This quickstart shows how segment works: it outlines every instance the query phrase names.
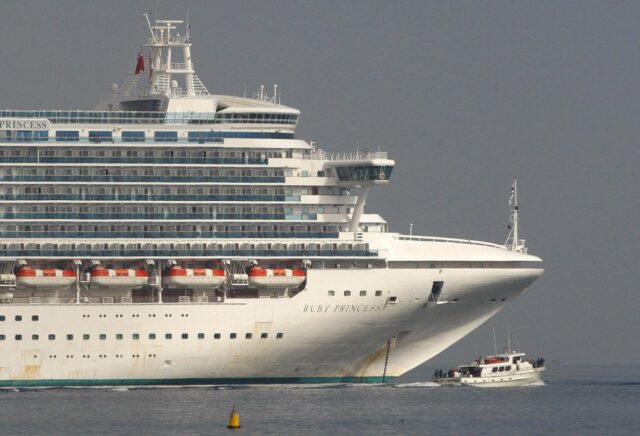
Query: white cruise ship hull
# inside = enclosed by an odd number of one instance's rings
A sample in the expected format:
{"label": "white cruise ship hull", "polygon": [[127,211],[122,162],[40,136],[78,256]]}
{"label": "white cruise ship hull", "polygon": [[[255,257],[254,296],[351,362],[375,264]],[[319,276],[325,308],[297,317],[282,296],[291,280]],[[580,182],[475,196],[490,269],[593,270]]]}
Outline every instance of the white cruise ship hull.
{"label": "white cruise ship hull", "polygon": [[[0,386],[49,385],[80,385],[267,382],[380,381],[401,375],[453,344],[498,311],[505,304],[487,301],[487,292],[509,300],[519,294],[541,273],[541,269],[483,269],[450,271],[444,270],[381,270],[356,271],[310,270],[307,288],[294,298],[275,298],[247,299],[217,304],[79,304],[5,305],[1,310],[7,321],[21,315],[23,322],[12,322],[10,335],[23,333],[24,341],[0,341]],[[447,298],[459,301],[429,307],[427,289],[435,278],[445,278],[451,291]],[[383,275],[386,286],[382,296],[374,296]],[[37,342],[29,338],[35,331],[40,336]],[[351,288],[352,296],[345,297],[343,289]],[[360,297],[357,291],[367,289],[367,296]],[[48,342],[48,334],[54,334],[56,339]],[[328,290],[335,290],[335,296],[329,297]],[[30,321],[35,314],[39,321]]]}

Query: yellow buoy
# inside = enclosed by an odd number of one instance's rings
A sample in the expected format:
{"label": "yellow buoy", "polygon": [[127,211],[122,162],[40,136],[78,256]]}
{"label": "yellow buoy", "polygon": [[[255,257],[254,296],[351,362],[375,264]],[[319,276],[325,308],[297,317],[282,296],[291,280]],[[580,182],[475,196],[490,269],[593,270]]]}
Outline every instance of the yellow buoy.
{"label": "yellow buoy", "polygon": [[240,421],[240,416],[238,412],[236,411],[235,407],[233,407],[229,417],[227,428],[232,429],[236,429],[241,428]]}

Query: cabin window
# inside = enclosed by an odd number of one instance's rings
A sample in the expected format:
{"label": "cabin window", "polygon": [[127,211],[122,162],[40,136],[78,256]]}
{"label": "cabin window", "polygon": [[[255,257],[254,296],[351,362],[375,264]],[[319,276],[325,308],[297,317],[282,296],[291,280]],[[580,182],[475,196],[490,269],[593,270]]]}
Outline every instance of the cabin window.
{"label": "cabin window", "polygon": [[221,334],[219,333],[214,333],[214,339],[219,339],[221,338]]}
{"label": "cabin window", "polygon": [[32,315],[31,319],[33,320],[31,321],[37,321],[39,320],[39,316],[37,315]]}
{"label": "cabin window", "polygon": [[90,339],[90,335],[88,334],[83,334],[83,340],[88,340]]}
{"label": "cabin window", "polygon": [[367,295],[367,291],[365,290],[361,290],[359,294],[361,297],[365,297]]}
{"label": "cabin window", "polygon": [[116,340],[122,340],[123,338],[123,334],[116,334]]}
{"label": "cabin window", "polygon": [[182,333],[181,336],[182,339],[188,339],[188,334],[186,333]]}
{"label": "cabin window", "polygon": [[15,340],[17,341],[21,341],[22,339],[22,335],[20,334],[16,334],[15,336]]}
{"label": "cabin window", "polygon": [[141,131],[123,131],[122,134],[122,141],[125,142],[144,142],[145,138],[145,133]]}
{"label": "cabin window", "polygon": [[132,333],[132,339],[135,340],[139,340],[140,336],[138,333],[134,333],[133,335]]}
{"label": "cabin window", "polygon": [[100,334],[99,337],[100,340],[106,340],[107,336],[106,334]]}
{"label": "cabin window", "polygon": [[261,335],[261,339],[267,339],[268,337],[268,333],[262,333]]}
{"label": "cabin window", "polygon": [[505,368],[502,366],[500,367],[499,368],[499,372],[503,372]]}
{"label": "cabin window", "polygon": [[6,340],[6,336],[4,335],[0,335],[0,341],[2,341]]}
{"label": "cabin window", "polygon": [[5,321],[6,317],[4,315],[0,315],[0,321]]}
{"label": "cabin window", "polygon": [[375,296],[382,296],[382,291],[380,290],[376,290],[375,292]]}
{"label": "cabin window", "polygon": [[197,338],[199,339],[203,339],[205,338],[205,334],[203,333],[198,333]]}
{"label": "cabin window", "polygon": [[15,317],[15,321],[22,321],[22,316],[20,315],[16,315]]}
{"label": "cabin window", "polygon": [[149,339],[151,340],[155,340],[156,338],[156,334],[154,333],[150,333],[148,336]]}
{"label": "cabin window", "polygon": [[48,336],[48,340],[55,340],[56,337],[55,334],[49,334]]}
{"label": "cabin window", "polygon": [[39,340],[39,335],[35,334],[33,335],[32,336],[32,340]]}
{"label": "cabin window", "polygon": [[169,340],[172,339],[172,334],[170,333],[166,333],[165,335],[165,339]]}
{"label": "cabin window", "polygon": [[349,290],[345,290],[344,292],[344,296],[349,296],[351,295],[351,291]]}
{"label": "cabin window", "polygon": [[282,333],[277,333],[276,338],[278,339],[282,339],[284,334]]}
{"label": "cabin window", "polygon": [[511,369],[511,366],[506,366],[505,370],[508,371],[512,370]]}
{"label": "cabin window", "polygon": [[237,334],[235,333],[231,333],[230,336],[231,339],[235,339],[237,336]]}
{"label": "cabin window", "polygon": [[79,141],[79,131],[68,131],[58,130],[60,131],[56,131],[56,141]]}
{"label": "cabin window", "polygon": [[389,303],[391,303],[395,304],[397,301],[397,297],[395,296],[393,296],[389,298]]}
{"label": "cabin window", "polygon": [[335,291],[333,290],[329,290],[328,293],[329,296],[335,296]]}
{"label": "cabin window", "polygon": [[167,132],[158,131],[154,133],[154,137],[155,141],[160,142],[177,142],[177,132],[173,131],[172,133],[171,131]]}
{"label": "cabin window", "polygon": [[246,333],[245,336],[246,339],[251,339],[252,337],[252,333]]}
{"label": "cabin window", "polygon": [[494,367],[493,369],[492,367],[492,372],[494,373],[498,372],[498,367]]}
{"label": "cabin window", "polygon": [[66,339],[70,341],[73,340],[73,334],[67,334],[66,337]]}

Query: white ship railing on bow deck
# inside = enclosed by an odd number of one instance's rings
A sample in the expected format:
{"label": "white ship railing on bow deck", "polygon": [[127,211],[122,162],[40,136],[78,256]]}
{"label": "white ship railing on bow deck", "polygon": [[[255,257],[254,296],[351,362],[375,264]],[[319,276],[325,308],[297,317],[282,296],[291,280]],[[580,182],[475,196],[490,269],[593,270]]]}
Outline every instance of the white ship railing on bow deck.
{"label": "white ship railing on bow deck", "polygon": [[422,236],[402,235],[398,235],[397,239],[402,240],[415,241],[438,242],[450,243],[467,244],[490,247],[503,249],[507,248],[503,245],[487,242],[472,240],[452,238]]}
{"label": "white ship railing on bow deck", "polygon": [[321,150],[316,150],[304,155],[304,159],[336,161],[362,160],[383,159],[387,159],[388,153],[383,151],[373,152],[368,152],[360,151],[352,153],[332,153]]}

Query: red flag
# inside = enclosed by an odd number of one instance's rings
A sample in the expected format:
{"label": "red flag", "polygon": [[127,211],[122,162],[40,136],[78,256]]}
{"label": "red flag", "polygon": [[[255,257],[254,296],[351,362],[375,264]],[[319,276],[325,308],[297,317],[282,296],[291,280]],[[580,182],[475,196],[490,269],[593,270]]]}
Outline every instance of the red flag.
{"label": "red flag", "polygon": [[143,71],[144,71],[144,56],[142,52],[141,52],[138,54],[136,66],[134,74],[136,74],[136,75]]}

